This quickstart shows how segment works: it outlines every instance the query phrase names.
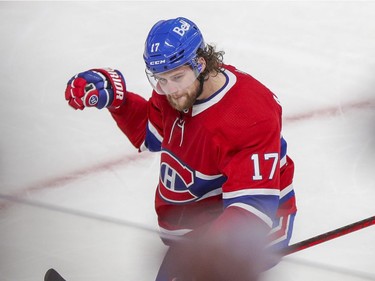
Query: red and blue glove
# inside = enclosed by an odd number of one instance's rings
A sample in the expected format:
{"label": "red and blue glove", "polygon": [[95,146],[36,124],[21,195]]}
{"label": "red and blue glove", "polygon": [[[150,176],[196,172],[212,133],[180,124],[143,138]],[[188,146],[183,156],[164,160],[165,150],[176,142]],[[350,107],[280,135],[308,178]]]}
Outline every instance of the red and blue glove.
{"label": "red and blue glove", "polygon": [[73,108],[82,110],[86,107],[95,107],[99,109],[105,108],[117,108],[121,106],[125,100],[126,86],[124,76],[117,70],[106,68],[99,69],[94,69],[83,72],[76,75],[69,80],[65,92],[65,98]]}

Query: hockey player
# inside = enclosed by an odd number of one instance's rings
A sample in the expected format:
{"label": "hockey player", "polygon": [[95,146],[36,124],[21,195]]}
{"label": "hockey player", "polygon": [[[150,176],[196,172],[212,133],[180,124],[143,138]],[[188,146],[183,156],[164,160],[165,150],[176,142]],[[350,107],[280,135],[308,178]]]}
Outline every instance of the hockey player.
{"label": "hockey player", "polygon": [[158,273],[156,281],[209,281],[243,281],[255,280],[260,270],[277,263],[265,255],[269,249],[279,249],[288,245],[291,237],[296,209],[294,191],[292,186],[294,167],[292,160],[287,156],[287,144],[282,135],[282,110],[277,98],[271,91],[251,76],[222,61],[224,54],[205,42],[198,26],[188,19],[180,17],[175,19],[161,20],[154,25],[147,36],[143,57],[146,65],[146,75],[153,89],[152,96],[147,100],[127,89],[123,75],[117,69],[94,69],[79,73],[70,79],[67,85],[65,97],[71,107],[82,110],[87,107],[108,108],[117,125],[139,151],[153,151],[161,153],[159,181],[156,188],[155,207],[163,241],[170,246]]}

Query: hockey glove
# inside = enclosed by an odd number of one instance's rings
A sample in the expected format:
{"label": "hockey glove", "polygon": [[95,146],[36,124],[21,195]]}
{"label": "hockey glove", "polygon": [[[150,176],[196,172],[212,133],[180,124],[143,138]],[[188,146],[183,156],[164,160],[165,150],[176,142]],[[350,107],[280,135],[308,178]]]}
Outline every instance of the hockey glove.
{"label": "hockey glove", "polygon": [[86,107],[94,107],[101,109],[105,107],[110,108],[117,108],[121,106],[125,100],[126,86],[123,75],[117,70],[106,68],[102,68],[100,69],[94,69],[83,72],[76,75],[69,80],[65,92],[65,98],[73,108],[82,110]]}

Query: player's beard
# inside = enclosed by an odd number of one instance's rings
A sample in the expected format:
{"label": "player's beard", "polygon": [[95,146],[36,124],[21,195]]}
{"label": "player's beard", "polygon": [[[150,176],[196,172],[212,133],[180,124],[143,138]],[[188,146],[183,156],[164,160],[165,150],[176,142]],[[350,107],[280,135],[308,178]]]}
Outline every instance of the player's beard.
{"label": "player's beard", "polygon": [[200,83],[197,79],[192,85],[192,86],[183,91],[185,92],[181,94],[172,95],[174,94],[168,95],[167,94],[167,98],[169,102],[172,107],[179,111],[183,111],[188,109],[192,107],[196,101],[202,90],[200,84]]}

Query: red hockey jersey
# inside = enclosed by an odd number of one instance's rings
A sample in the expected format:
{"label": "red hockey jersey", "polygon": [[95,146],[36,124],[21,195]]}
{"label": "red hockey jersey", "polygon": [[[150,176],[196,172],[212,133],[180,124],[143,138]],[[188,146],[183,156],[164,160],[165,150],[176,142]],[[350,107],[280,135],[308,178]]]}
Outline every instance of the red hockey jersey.
{"label": "red hockey jersey", "polygon": [[232,66],[224,66],[223,74],[226,78],[226,83],[222,88],[207,99],[197,101],[188,111],[180,112],[172,108],[165,97],[154,92],[148,101],[136,94],[128,92],[125,103],[122,107],[111,112],[119,127],[139,151],[148,150],[161,152],[160,175],[155,196],[155,207],[162,232],[178,235],[182,235],[198,227],[216,220],[231,208],[239,208],[249,214],[249,220],[256,216],[270,228],[278,224],[279,218],[296,212],[295,198],[292,184],[294,169],[294,164],[287,154],[287,145],[282,135],[282,109],[275,95],[263,85],[251,76],[238,70]]}

